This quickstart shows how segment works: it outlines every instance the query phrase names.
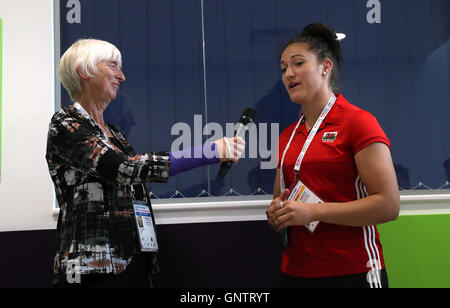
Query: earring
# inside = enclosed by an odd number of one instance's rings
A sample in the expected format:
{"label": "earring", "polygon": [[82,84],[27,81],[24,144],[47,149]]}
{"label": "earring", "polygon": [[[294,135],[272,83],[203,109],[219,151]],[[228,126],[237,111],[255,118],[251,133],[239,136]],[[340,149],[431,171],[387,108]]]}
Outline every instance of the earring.
{"label": "earring", "polygon": [[327,74],[326,70],[324,73],[323,71],[323,76],[326,76]]}

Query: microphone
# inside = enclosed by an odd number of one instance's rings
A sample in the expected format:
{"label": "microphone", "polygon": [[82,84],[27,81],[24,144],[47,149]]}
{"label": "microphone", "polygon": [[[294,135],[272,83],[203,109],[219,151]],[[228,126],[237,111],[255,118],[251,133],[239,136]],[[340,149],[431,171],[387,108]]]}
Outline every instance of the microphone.
{"label": "microphone", "polygon": [[[242,114],[240,118],[239,123],[238,129],[235,136],[238,136],[244,139],[245,135],[245,129],[249,124],[253,123],[254,120],[256,116],[256,112],[255,110],[251,108],[247,108]],[[224,177],[227,173],[233,164],[232,161],[222,162],[219,172],[219,177]]]}

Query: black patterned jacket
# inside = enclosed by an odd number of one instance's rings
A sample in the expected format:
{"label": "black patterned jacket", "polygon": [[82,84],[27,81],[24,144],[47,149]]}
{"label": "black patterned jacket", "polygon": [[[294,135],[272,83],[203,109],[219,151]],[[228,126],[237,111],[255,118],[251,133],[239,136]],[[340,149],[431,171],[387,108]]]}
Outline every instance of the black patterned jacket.
{"label": "black patterned jacket", "polygon": [[[65,275],[67,269],[73,269],[76,265],[82,274],[122,273],[130,263],[132,258],[139,250],[132,200],[132,188],[133,184],[136,200],[145,200],[146,195],[144,186],[145,182],[166,182],[169,175],[169,156],[167,152],[137,155],[118,128],[109,125],[115,138],[107,138],[93,120],[73,106],[59,110],[53,117],[49,127],[46,158],[55,189],[60,209],[57,226],[57,244],[54,268],[55,274]],[[156,265],[156,256],[151,256],[152,262]]]}

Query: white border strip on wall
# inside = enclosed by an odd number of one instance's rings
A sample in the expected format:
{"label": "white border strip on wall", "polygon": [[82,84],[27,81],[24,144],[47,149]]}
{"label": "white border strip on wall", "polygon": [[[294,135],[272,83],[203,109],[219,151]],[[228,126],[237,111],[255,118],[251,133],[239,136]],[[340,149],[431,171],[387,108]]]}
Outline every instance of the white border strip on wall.
{"label": "white border strip on wall", "polygon": [[[173,224],[208,223],[219,222],[248,221],[262,221],[266,220],[266,211],[272,200],[272,196],[237,196],[235,197],[219,197],[197,198],[169,199],[164,199],[152,200],[156,223],[160,225]],[[418,194],[402,193],[400,197],[401,204],[400,213],[401,216],[417,215],[431,215],[450,214],[450,191],[446,191],[442,190],[443,193],[431,193],[427,191]],[[58,208],[53,211],[56,216],[59,212]]]}
{"label": "white border strip on wall", "polygon": [[267,219],[265,213],[272,199],[268,199],[267,196],[262,197],[256,197],[250,198],[241,196],[237,197],[192,198],[182,199],[182,202],[171,200],[153,200],[152,203],[155,214],[156,224],[163,224],[198,223],[215,222],[248,221],[258,221]]}
{"label": "white border strip on wall", "polygon": [[400,215],[406,216],[407,215],[422,215],[445,214],[450,214],[450,193],[445,193],[446,189],[443,193],[429,193],[420,195],[406,194],[401,195],[400,199],[401,203]]}
{"label": "white border strip on wall", "polygon": [[[244,197],[215,198],[205,198],[205,200],[192,198],[182,199],[182,202],[174,200],[156,200],[152,201],[157,224],[173,224],[194,223],[217,222],[242,221],[257,221],[266,220],[266,211],[272,200],[272,196],[256,196]],[[419,215],[450,214],[450,193],[448,194],[430,194],[400,195],[401,204],[400,215],[404,216],[411,215]],[[222,199],[223,200],[213,200],[210,199]],[[208,199],[212,201],[206,201]]]}

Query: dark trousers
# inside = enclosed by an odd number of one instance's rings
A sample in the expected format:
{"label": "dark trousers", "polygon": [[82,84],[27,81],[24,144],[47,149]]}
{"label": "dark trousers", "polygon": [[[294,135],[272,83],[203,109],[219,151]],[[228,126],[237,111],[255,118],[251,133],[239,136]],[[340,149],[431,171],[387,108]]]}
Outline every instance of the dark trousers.
{"label": "dark trousers", "polygon": [[116,275],[112,274],[91,274],[81,275],[80,283],[69,283],[65,276],[60,277],[58,282],[53,286],[56,288],[152,288],[151,273],[151,261],[148,256],[144,254],[140,254],[133,257],[132,261],[124,272]]}
{"label": "dark trousers", "polygon": [[[341,276],[332,277],[310,278],[304,278],[291,276],[286,274],[282,273],[282,287],[287,288],[372,288],[380,288],[380,284],[374,282],[375,277],[369,274],[365,273]],[[386,270],[382,269],[376,276],[380,278],[375,281],[381,281],[381,288],[388,288],[388,279]],[[369,281],[373,281],[371,285]]]}

